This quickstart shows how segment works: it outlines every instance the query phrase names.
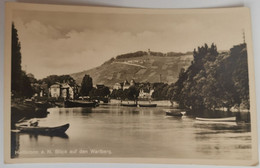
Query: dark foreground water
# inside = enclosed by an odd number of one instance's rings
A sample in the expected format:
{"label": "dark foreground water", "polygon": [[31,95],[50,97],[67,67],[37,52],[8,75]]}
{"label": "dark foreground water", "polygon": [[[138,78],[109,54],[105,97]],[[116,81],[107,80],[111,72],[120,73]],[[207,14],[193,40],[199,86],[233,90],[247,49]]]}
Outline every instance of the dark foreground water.
{"label": "dark foreground water", "polygon": [[[24,133],[12,133],[12,158],[58,157],[137,157],[176,158],[223,159],[251,159],[251,137],[250,124],[248,123],[249,113],[229,113],[225,112],[207,113],[199,113],[195,115],[189,115],[181,117],[166,117],[162,107],[150,108],[124,107],[107,105],[94,108],[57,108],[47,109],[50,113],[46,118],[42,118],[39,125],[46,126],[55,126],[70,123],[70,127],[65,134],[57,136],[39,135],[35,135]],[[195,121],[195,116],[208,117],[220,116],[224,117],[236,115],[240,121],[237,123],[221,124],[199,123]]]}

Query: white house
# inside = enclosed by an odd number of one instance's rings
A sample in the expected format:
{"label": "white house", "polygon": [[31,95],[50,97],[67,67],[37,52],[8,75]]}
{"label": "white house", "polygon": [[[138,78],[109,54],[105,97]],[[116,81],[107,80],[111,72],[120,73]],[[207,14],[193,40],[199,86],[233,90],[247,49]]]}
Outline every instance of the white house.
{"label": "white house", "polygon": [[54,84],[52,85],[51,85],[49,90],[50,94],[51,97],[55,97],[56,98],[60,97],[60,84]]}
{"label": "white house", "polygon": [[113,87],[113,89],[117,90],[122,89],[122,87],[120,83],[115,83]]}
{"label": "white house", "polygon": [[55,97],[56,98],[61,97],[65,99],[65,98],[69,98],[73,99],[74,97],[74,93],[73,89],[69,84],[65,83],[59,84],[61,83],[58,83],[51,85],[49,91],[50,91],[50,95],[51,97]]}
{"label": "white house", "polygon": [[66,97],[73,99],[74,98],[74,94],[73,89],[70,85],[66,83],[62,83],[61,86],[61,95],[60,96],[64,98],[68,98]]}
{"label": "white house", "polygon": [[152,95],[154,91],[152,88],[149,92],[145,92],[142,88],[139,93],[139,98],[147,99],[151,99],[152,97]]}

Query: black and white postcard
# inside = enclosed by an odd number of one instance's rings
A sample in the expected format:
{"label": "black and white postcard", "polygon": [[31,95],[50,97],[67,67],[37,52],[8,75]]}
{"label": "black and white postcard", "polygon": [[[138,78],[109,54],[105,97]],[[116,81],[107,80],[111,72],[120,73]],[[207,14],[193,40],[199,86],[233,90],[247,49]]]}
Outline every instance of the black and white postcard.
{"label": "black and white postcard", "polygon": [[242,7],[235,8],[189,9],[145,9],[36,4],[18,3],[6,3],[5,54],[5,91],[4,95],[5,141],[5,163],[73,163],[77,162],[100,163],[141,163],[182,164],[240,165],[258,165],[257,127],[256,115],[254,69],[253,64],[250,9]]}

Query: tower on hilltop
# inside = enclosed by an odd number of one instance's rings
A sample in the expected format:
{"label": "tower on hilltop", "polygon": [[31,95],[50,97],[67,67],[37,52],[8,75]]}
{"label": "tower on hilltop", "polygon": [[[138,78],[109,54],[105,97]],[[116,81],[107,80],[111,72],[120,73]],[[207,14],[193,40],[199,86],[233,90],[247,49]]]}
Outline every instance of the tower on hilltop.
{"label": "tower on hilltop", "polygon": [[243,36],[242,34],[243,38],[243,44],[247,43],[245,41],[245,30],[243,28],[242,32]]}
{"label": "tower on hilltop", "polygon": [[148,49],[148,56],[152,55],[151,54],[150,49]]}

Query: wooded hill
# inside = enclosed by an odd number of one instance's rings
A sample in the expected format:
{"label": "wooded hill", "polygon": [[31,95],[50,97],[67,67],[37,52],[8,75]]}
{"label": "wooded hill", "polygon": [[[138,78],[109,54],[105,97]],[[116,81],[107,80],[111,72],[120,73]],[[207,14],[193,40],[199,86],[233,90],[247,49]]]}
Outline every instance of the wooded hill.
{"label": "wooded hill", "polygon": [[172,94],[174,100],[179,102],[182,107],[194,109],[201,109],[205,108],[215,110],[213,109],[225,107],[228,109],[235,107],[243,109],[250,109],[249,98],[249,89],[248,72],[247,51],[246,44],[237,45],[232,48],[227,52],[218,53],[216,45],[212,44],[209,48],[206,43],[204,46],[200,47],[196,50],[194,50],[193,57],[194,55],[194,60],[187,70],[183,70],[180,72],[178,81],[174,85],[174,91]]}
{"label": "wooded hill", "polygon": [[74,78],[78,84],[80,84],[85,74],[87,74],[91,76],[93,80],[93,84],[101,83],[107,86],[112,86],[116,83],[124,82],[122,81],[126,80],[130,81],[132,78],[137,82],[148,82],[153,83],[160,82],[169,83],[173,83],[177,81],[179,72],[181,68],[186,68],[190,65],[193,58],[192,53],[178,53],[170,52],[164,54],[160,52],[152,52],[148,53],[143,51],[138,51],[138,52],[123,54],[109,60],[100,66],[92,69],[77,73],[71,74],[69,75]]}

